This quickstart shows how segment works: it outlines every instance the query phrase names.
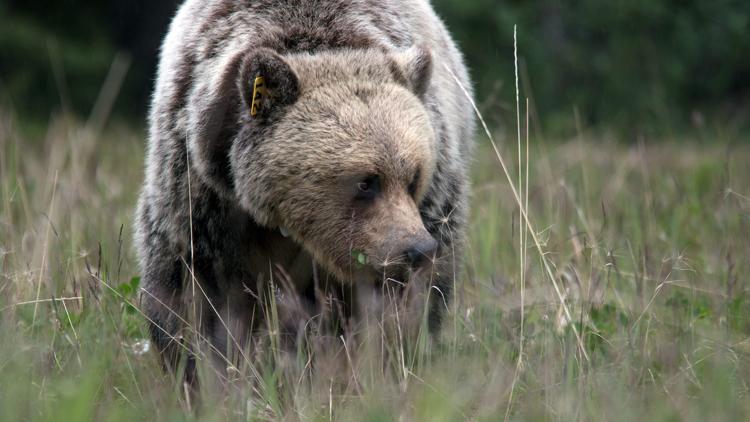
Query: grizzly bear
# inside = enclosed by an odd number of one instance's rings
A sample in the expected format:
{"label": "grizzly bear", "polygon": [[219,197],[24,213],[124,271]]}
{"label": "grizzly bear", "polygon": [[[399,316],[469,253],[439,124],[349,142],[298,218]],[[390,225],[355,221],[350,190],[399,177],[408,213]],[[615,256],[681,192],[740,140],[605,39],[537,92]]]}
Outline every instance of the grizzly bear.
{"label": "grizzly bear", "polygon": [[396,296],[403,307],[398,323],[411,320],[436,335],[460,268],[468,211],[468,167],[474,122],[469,78],[458,49],[426,0],[187,0],[178,11],[163,45],[150,115],[145,179],[136,215],[135,244],[142,274],[141,306],[150,323],[151,336],[169,368],[181,361],[187,337],[204,340],[222,358],[253,346],[253,334],[263,327],[270,301],[276,302],[281,335],[296,338],[314,317],[328,311],[327,329],[346,334],[355,332],[365,316],[388,318],[385,296]]}

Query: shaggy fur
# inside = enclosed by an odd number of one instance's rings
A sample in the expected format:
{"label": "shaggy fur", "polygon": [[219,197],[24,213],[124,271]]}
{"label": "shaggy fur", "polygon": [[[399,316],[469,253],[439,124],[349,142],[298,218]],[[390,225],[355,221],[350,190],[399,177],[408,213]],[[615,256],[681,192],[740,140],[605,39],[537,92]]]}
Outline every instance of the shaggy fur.
{"label": "shaggy fur", "polygon": [[[263,320],[263,304],[273,280],[293,293],[292,302],[304,304],[286,311],[279,297],[281,323],[291,335],[322,307],[335,307],[344,322],[378,307],[361,299],[363,291],[377,292],[390,276],[404,282],[403,295],[430,301],[430,327],[435,332],[459,267],[468,208],[468,165],[473,125],[471,106],[453,76],[469,91],[470,83],[459,52],[426,0],[187,0],[175,18],[163,46],[151,112],[146,177],[138,206],[135,239],[143,277],[142,307],[152,322],[152,336],[167,365],[174,366],[181,349],[180,338],[196,331],[222,355],[229,355],[228,344],[247,345]],[[427,244],[433,237],[439,243],[433,266],[416,272],[404,270],[402,252],[416,241]],[[383,189],[376,200],[365,203],[353,199],[362,180],[376,173]],[[264,76],[268,90],[254,119],[249,115],[254,77]],[[361,252],[370,260],[363,267],[351,255]],[[185,322],[192,319],[200,327],[194,331]]]}

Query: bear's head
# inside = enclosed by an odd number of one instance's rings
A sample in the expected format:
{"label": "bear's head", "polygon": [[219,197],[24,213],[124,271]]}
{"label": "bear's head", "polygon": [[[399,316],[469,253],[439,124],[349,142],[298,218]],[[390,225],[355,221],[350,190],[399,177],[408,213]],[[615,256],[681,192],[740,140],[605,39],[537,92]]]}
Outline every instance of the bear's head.
{"label": "bear's head", "polygon": [[434,257],[438,244],[425,228],[418,208],[429,187],[437,157],[436,140],[423,100],[430,83],[432,61],[428,49],[417,46],[395,53],[372,50],[340,50],[313,54],[297,53],[283,56],[269,49],[254,49],[239,56],[217,75],[213,87],[194,100],[210,106],[193,107],[195,136],[189,138],[192,158],[208,184],[239,203],[262,227],[277,228],[302,246],[326,269],[343,281],[357,280],[377,274],[398,277],[429,264]]}

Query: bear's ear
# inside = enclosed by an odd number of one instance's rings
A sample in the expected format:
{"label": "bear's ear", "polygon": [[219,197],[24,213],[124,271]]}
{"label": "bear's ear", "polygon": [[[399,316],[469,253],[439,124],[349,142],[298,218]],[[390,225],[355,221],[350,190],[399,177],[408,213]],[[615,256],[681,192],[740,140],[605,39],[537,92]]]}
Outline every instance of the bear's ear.
{"label": "bear's ear", "polygon": [[285,60],[277,53],[269,49],[259,48],[249,53],[242,62],[238,82],[238,88],[241,93],[247,113],[254,119],[266,119],[277,110],[295,102],[299,94],[299,81],[297,75]]}
{"label": "bear's ear", "polygon": [[299,90],[297,77],[284,59],[270,49],[251,49],[243,52],[239,52],[216,64],[207,76],[196,81],[189,96],[187,108],[189,130],[187,134],[191,161],[205,181],[219,193],[226,196],[233,195],[233,178],[229,161],[229,153],[233,136],[236,132],[237,116],[234,112],[236,106],[241,106],[240,112],[250,114],[250,109],[253,104],[253,82],[257,76],[262,76],[265,87],[256,105],[256,118],[265,118],[276,108],[290,104],[296,100]]}
{"label": "bear's ear", "polygon": [[414,94],[421,98],[425,93],[429,87],[432,74],[432,56],[429,49],[422,45],[415,45],[405,50],[395,54],[394,58],[408,85]]}
{"label": "bear's ear", "polygon": [[238,53],[214,66],[210,73],[194,82],[186,107],[189,127],[187,134],[191,163],[196,167],[199,176],[219,193],[225,196],[233,195],[233,183],[229,161],[229,151],[237,116],[231,111],[240,101],[236,88],[236,80],[244,54]]}

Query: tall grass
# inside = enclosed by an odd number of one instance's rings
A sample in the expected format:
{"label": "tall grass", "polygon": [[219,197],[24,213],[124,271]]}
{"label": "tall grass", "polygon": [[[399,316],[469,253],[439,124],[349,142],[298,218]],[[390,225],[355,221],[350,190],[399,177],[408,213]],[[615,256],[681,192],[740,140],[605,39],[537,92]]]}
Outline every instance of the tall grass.
{"label": "tall grass", "polygon": [[[499,131],[494,133],[497,152],[481,136],[474,165],[472,212],[466,263],[438,346],[408,351],[403,359],[393,360],[395,353],[372,346],[383,343],[331,338],[330,354],[316,352],[312,338],[292,355],[281,354],[273,331],[282,310],[269,305],[267,341],[251,352],[244,367],[227,367],[222,384],[203,385],[196,403],[177,378],[163,372],[147,337],[145,320],[137,308],[139,284],[130,238],[133,208],[142,176],[143,134],[126,127],[112,126],[100,131],[64,118],[52,120],[44,137],[28,139],[5,114],[0,127],[0,412],[3,420],[264,419],[374,420],[541,419],[633,419],[742,420],[749,416],[748,381],[750,374],[750,303],[747,277],[750,254],[750,149],[726,133],[708,145],[685,140],[627,145],[582,130],[576,136],[550,143],[533,140],[520,150],[523,169],[514,159],[505,162],[509,174],[522,176],[508,184],[496,157],[518,157],[520,147]],[[215,367],[198,365],[208,380]],[[529,225],[519,210],[519,202],[527,212]]]}

